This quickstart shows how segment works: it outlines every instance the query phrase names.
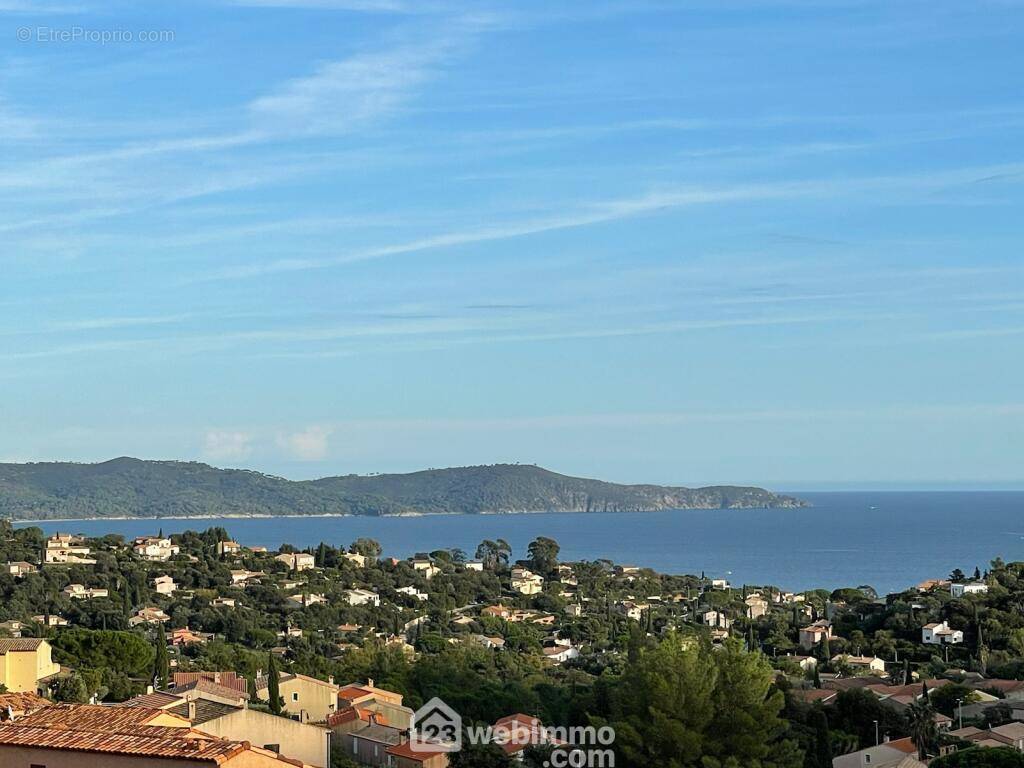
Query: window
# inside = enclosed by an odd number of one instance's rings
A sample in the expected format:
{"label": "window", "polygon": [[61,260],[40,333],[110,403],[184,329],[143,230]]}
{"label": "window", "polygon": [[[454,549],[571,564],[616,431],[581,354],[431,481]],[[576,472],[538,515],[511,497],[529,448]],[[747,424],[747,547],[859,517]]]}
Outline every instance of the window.
{"label": "window", "polygon": [[292,698],[293,702],[297,702],[299,699],[299,695],[297,691],[292,694]]}

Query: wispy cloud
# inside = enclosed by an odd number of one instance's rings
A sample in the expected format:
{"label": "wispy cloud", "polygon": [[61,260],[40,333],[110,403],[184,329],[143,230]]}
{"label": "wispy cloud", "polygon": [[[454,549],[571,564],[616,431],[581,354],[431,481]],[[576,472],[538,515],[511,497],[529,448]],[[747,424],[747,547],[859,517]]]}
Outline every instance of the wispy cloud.
{"label": "wispy cloud", "polygon": [[314,425],[297,432],[279,435],[277,441],[278,445],[289,453],[291,457],[305,461],[318,461],[327,457],[329,450],[329,439],[334,431],[334,427],[319,425]]}

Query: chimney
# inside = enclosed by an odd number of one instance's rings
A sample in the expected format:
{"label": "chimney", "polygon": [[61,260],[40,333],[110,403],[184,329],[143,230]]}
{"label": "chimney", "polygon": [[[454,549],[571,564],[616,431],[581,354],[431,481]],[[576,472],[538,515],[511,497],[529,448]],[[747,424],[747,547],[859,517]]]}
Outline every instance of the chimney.
{"label": "chimney", "polygon": [[372,678],[367,678],[367,686],[371,688],[375,687],[374,686],[374,679]]}
{"label": "chimney", "polygon": [[333,685],[335,681],[333,674],[328,677],[328,680],[329,684]]}
{"label": "chimney", "polygon": [[196,718],[196,704],[195,700],[189,700],[187,708],[187,715],[190,722],[194,722]]}
{"label": "chimney", "polygon": [[154,693],[154,686],[152,685],[148,685],[146,689],[146,694],[150,694]]}

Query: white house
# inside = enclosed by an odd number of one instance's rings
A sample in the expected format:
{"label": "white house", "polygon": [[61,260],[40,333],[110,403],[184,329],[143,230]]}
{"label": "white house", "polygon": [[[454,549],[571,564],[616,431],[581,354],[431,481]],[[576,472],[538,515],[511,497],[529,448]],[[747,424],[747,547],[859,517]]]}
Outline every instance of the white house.
{"label": "white house", "polygon": [[844,664],[857,671],[863,671],[881,673],[885,673],[885,662],[881,658],[875,657],[857,656],[841,654],[833,657],[832,660],[833,665]]}
{"label": "white house", "polygon": [[143,559],[154,561],[167,561],[173,556],[179,554],[180,549],[177,545],[173,544],[169,538],[157,537],[139,537],[134,540],[133,551]]}
{"label": "white house", "polygon": [[67,586],[63,589],[63,594],[70,599],[87,599],[108,597],[108,590],[100,588],[87,588],[81,584],[74,583]]}
{"label": "white house", "polygon": [[732,622],[727,615],[722,612],[715,610],[709,610],[701,615],[701,621],[704,625],[709,627],[728,630],[732,627]]}
{"label": "white house", "polygon": [[947,622],[944,621],[939,623],[931,623],[922,627],[922,643],[939,645],[948,644],[959,644],[963,642],[963,631],[950,628]]}
{"label": "white house", "polygon": [[531,595],[540,593],[542,591],[544,582],[543,578],[524,568],[514,568],[511,573],[511,589],[525,595]]}
{"label": "white house", "polygon": [[221,541],[217,543],[216,551],[219,556],[223,556],[236,554],[241,551],[241,546],[238,542],[231,540],[226,541]]}
{"label": "white house", "polygon": [[36,572],[37,568],[32,564],[22,561],[16,561],[3,564],[3,572],[17,577],[21,577]]}
{"label": "white house", "polygon": [[967,583],[954,583],[950,584],[950,593],[952,597],[957,598],[972,594],[983,594],[988,592],[988,585],[983,582],[969,582]]}
{"label": "white house", "polygon": [[396,589],[397,592],[410,596],[422,601],[428,599],[428,594],[419,590],[413,586],[407,586]]}
{"label": "white house", "polygon": [[82,537],[65,534],[56,534],[47,540],[44,555],[44,563],[53,564],[95,564],[96,560],[88,557],[91,549],[85,545]]}
{"label": "white house", "polygon": [[481,572],[484,570],[484,565],[482,561],[476,560],[468,561],[464,564],[466,570]]}
{"label": "white house", "polygon": [[367,605],[380,606],[380,596],[376,593],[363,589],[352,589],[342,592],[343,596],[347,603],[352,606]]}
{"label": "white house", "polygon": [[170,595],[177,589],[177,585],[172,577],[168,575],[163,575],[156,577],[153,581],[154,589],[159,594],[166,595]]}
{"label": "white house", "polygon": [[580,654],[579,649],[571,645],[567,646],[559,645],[543,648],[543,654],[546,660],[556,665],[574,659],[579,658]]}

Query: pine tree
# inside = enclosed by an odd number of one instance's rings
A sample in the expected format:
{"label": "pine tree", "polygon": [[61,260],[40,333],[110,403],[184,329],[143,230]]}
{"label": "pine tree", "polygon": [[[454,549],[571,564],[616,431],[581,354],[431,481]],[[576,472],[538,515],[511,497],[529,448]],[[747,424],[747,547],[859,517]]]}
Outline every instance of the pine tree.
{"label": "pine tree", "polygon": [[271,651],[269,657],[268,672],[267,670],[269,707],[273,714],[280,715],[282,711],[282,702],[280,694],[280,682],[276,658]]}
{"label": "pine tree", "polygon": [[153,677],[155,687],[160,690],[166,689],[169,684],[169,660],[167,650],[167,643],[165,630],[162,623],[158,623],[156,634],[156,653],[154,661],[154,673]]}

